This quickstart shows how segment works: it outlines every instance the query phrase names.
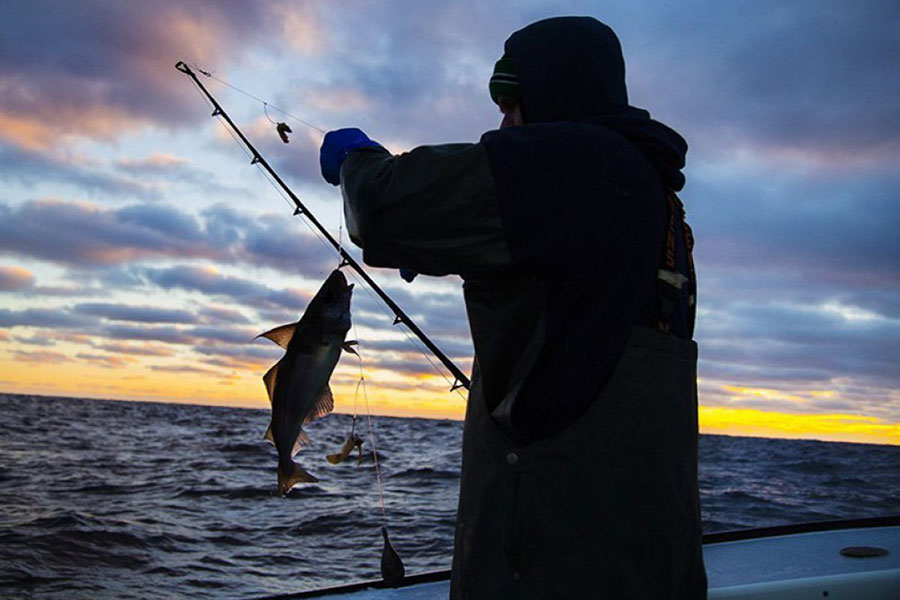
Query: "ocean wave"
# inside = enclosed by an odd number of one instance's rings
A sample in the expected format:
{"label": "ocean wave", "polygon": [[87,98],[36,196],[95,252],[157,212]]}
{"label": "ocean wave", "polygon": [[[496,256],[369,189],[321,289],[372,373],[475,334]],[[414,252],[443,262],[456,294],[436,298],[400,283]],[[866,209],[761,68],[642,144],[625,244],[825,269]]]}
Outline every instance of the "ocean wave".
{"label": "ocean wave", "polygon": [[425,467],[419,468],[411,468],[389,474],[388,479],[412,479],[424,482],[432,482],[436,480],[458,480],[460,476],[458,471],[445,470]]}
{"label": "ocean wave", "polygon": [[250,454],[254,455],[259,454],[263,454],[268,455],[270,452],[269,445],[261,442],[257,443],[238,442],[236,443],[229,443],[224,445],[219,448],[219,452],[243,454]]}
{"label": "ocean wave", "polygon": [[175,497],[180,498],[204,498],[215,497],[233,500],[256,499],[271,498],[279,495],[274,484],[269,487],[244,486],[237,488],[225,488],[221,487],[215,488],[191,489],[186,489],[177,493]]}

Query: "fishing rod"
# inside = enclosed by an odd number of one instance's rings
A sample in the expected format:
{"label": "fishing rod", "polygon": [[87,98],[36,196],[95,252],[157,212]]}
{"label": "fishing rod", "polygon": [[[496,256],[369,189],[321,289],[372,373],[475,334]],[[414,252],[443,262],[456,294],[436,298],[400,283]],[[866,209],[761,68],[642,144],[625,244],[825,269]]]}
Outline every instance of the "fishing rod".
{"label": "fishing rod", "polygon": [[386,304],[394,314],[394,324],[403,323],[441,362],[455,378],[451,391],[463,387],[468,390],[470,386],[470,380],[434,343],[412,320],[376,283],[363,268],[333,237],[300,200],[235,124],[217,101],[201,82],[191,68],[183,60],[174,65],[177,70],[189,76],[211,103],[214,108],[211,117],[222,117],[253,155],[251,165],[259,165],[266,170],[293,202],[295,206],[294,216],[302,215],[318,230],[340,255],[342,261],[339,267],[350,266]]}

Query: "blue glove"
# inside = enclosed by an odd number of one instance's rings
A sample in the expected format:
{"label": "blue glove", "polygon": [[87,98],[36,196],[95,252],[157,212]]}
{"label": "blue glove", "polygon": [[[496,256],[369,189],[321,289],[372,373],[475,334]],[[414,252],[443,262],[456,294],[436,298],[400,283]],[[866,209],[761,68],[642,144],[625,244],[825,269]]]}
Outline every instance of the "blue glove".
{"label": "blue glove", "polygon": [[401,276],[407,283],[411,283],[419,274],[414,271],[407,268],[402,267],[398,270]]}
{"label": "blue glove", "polygon": [[320,150],[320,164],[323,177],[327,182],[336,186],[340,184],[340,170],[343,162],[349,153],[354,150],[367,147],[384,148],[379,144],[372,140],[362,131],[356,128],[345,128],[332,131],[326,134]]}

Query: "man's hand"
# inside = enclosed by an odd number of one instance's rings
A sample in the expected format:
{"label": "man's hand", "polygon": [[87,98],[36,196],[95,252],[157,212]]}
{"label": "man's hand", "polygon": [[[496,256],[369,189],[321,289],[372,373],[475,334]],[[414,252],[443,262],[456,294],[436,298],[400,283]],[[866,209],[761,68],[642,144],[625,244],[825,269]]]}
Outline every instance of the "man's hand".
{"label": "man's hand", "polygon": [[362,131],[356,128],[346,128],[332,131],[326,134],[320,150],[320,164],[323,177],[327,182],[336,186],[340,184],[340,171],[342,163],[350,152],[361,148],[372,147],[383,148],[380,144],[372,140]]}

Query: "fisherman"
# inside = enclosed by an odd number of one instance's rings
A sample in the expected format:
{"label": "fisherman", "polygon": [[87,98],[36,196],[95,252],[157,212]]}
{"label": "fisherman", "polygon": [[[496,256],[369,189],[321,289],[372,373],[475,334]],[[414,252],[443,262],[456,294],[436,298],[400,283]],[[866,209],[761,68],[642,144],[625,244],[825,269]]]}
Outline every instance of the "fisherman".
{"label": "fisherman", "polygon": [[691,258],[692,238],[678,197],[687,145],[679,134],[628,103],[620,43],[611,28],[590,17],[560,17],[535,22],[510,36],[488,86],[503,115],[499,130],[485,132],[478,143],[425,146],[394,156],[356,128],[329,132],[319,154],[324,178],[342,189],[348,230],[367,264],[438,276],[461,275],[475,358],[464,431],[462,472],[451,584],[452,599],[591,598],[706,598],[706,578],[702,559],[697,474],[696,350],[693,340],[696,283]]}

